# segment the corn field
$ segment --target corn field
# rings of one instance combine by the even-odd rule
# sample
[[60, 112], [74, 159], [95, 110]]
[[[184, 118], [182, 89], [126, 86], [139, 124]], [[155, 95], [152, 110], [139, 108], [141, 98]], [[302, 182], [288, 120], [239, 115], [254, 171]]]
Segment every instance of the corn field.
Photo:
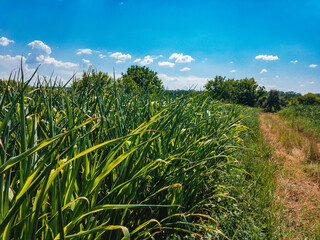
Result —
[[199, 239], [206, 236], [225, 237], [216, 219], [221, 198], [233, 198], [227, 193], [231, 185], [226, 184], [229, 170], [234, 167], [236, 161], [234, 152], [238, 151], [241, 144], [241, 133], [247, 129], [240, 122], [244, 116], [240, 107], [213, 101], [202, 93], [194, 93], [178, 97], [166, 92], [159, 94], [135, 94], [125, 93], [117, 88], [105, 89], [94, 86], [87, 89], [81, 89], [65, 87], [52, 78], [41, 78], [35, 75], [30, 79], [24, 79], [23, 72], [10, 78], [9, 83], [1, 90], [0, 105], [0, 203], [0, 239]]

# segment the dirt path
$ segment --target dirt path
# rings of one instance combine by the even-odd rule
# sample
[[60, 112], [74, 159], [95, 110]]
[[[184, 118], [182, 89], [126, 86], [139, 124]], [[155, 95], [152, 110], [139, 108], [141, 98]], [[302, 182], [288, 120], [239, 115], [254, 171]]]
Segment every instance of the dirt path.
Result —
[[302, 134], [289, 127], [274, 114], [262, 113], [260, 116], [261, 130], [267, 141], [274, 150], [273, 157], [279, 167], [276, 178], [277, 183], [276, 196], [280, 209], [278, 219], [284, 239], [320, 239], [320, 186], [317, 174], [311, 174], [310, 168], [316, 168], [307, 163], [307, 159], [310, 154], [310, 148], [311, 140]]

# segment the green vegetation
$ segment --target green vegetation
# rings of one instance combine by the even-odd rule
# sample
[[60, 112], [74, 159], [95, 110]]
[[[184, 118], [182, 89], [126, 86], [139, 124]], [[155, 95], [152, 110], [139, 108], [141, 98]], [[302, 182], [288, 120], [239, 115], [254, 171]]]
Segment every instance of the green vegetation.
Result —
[[298, 97], [298, 100], [300, 104], [305, 105], [320, 105], [320, 97], [319, 97], [315, 94], [309, 93], [307, 94], [306, 94], [302, 96]]
[[230, 79], [226, 79], [225, 77], [217, 76], [213, 80], [209, 80], [205, 86], [204, 86], [206, 90], [214, 99], [219, 100], [223, 100], [228, 102], [240, 104], [250, 106], [255, 106], [259, 99], [262, 98], [265, 94], [264, 88], [260, 87], [258, 89], [258, 84], [253, 78], [249, 79], [247, 78], [238, 80]]
[[281, 92], [277, 90], [271, 90], [267, 92], [264, 87], [259, 87], [256, 81], [252, 78], [248, 79], [248, 78], [238, 80], [230, 79], [226, 79], [226, 77], [217, 76], [212, 80], [208, 80], [205, 86], [205, 89], [212, 98], [216, 100], [221, 100], [228, 103], [234, 103], [254, 107], [258, 107], [262, 108], [267, 112], [277, 112], [282, 109], [288, 106], [305, 105], [315, 105], [320, 104], [320, 98], [315, 94], [309, 93], [302, 96], [301, 94], [292, 91], [286, 92]]
[[[272, 235], [270, 192], [268, 152], [261, 151], [265, 148], [259, 134], [249, 133], [245, 125], [257, 128], [257, 111], [254, 116], [246, 119], [247, 113], [242, 107], [213, 101], [201, 92], [191, 92], [183, 96], [183, 92], [161, 91], [156, 94], [131, 92], [115, 85], [109, 87], [110, 77], [90, 70], [79, 82], [73, 82], [71, 89], [61, 86], [51, 79], [37, 80], [35, 86], [27, 90], [30, 80], [24, 82], [22, 72], [20, 82], [10, 80], [3, 85], [0, 101], [0, 157], [0, 186], [3, 190], [0, 194], [0, 234], [2, 239], [122, 239], [149, 239], [216, 238], [230, 238], [241, 239], [250, 235], [265, 239]], [[260, 191], [266, 188], [267, 194]], [[261, 162], [256, 162], [262, 155]], [[252, 150], [243, 149], [249, 146]], [[248, 140], [254, 135], [253, 141]]]
[[[275, 184], [273, 179], [276, 166], [271, 160], [271, 152], [261, 134], [259, 125], [259, 109], [229, 103], [263, 107], [265, 111], [275, 112], [287, 105], [291, 106], [279, 112], [280, 116], [297, 129], [318, 138], [320, 134], [320, 106], [302, 106], [301, 99], [315, 99], [309, 94], [302, 96], [293, 92], [285, 93], [273, 90], [268, 92], [258, 86], [254, 79], [233, 80], [220, 77], [208, 81], [205, 92], [178, 90], [174, 91], [164, 90], [161, 82], [156, 73], [145, 67], [132, 66], [117, 80], [104, 73], [91, 69], [83, 74], [81, 79], [70, 79], [71, 87], [66, 87], [51, 79], [36, 79], [34, 86], [30, 86], [31, 79], [24, 81], [23, 72], [6, 81], [0, 81], [0, 186], [3, 190], [0, 194], [0, 238], [5, 239], [130, 239], [239, 239], [279, 239], [281, 231], [276, 222], [277, 212], [274, 199]], [[319, 159], [316, 142], [312, 143], [307, 151], [309, 160]]]
[[133, 90], [139, 92], [148, 92], [152, 93], [154, 92], [158, 92], [165, 89], [163, 88], [162, 82], [157, 75], [157, 73], [149, 69], [148, 67], [135, 65], [128, 68], [126, 73], [122, 73], [122, 77], [119, 81], [119, 86], [126, 89], [126, 92], [132, 92]]
[[287, 121], [292, 127], [300, 131], [308, 134], [316, 138], [320, 138], [320, 106], [318, 105], [300, 105], [296, 106], [293, 106], [286, 108], [279, 112], [279, 116], [283, 119]]
[[[232, 195], [237, 196], [237, 202], [231, 202], [228, 206], [228, 211], [218, 217], [221, 229], [224, 232], [231, 238], [236, 239], [280, 239], [280, 230], [277, 224], [276, 215], [279, 214], [274, 197], [275, 187], [275, 181], [274, 176], [277, 168], [271, 157], [273, 151], [268, 147], [260, 130], [259, 117], [260, 110], [256, 108], [243, 108], [246, 116], [242, 123], [250, 129], [244, 132], [242, 137], [243, 141], [243, 146], [247, 149], [244, 151], [236, 152], [236, 158], [238, 161], [238, 168], [234, 168], [230, 174], [231, 178], [231, 183], [234, 188]], [[227, 177], [226, 181], [230, 181]]]
[[104, 73], [100, 71], [98, 72], [94, 69], [89, 69], [89, 71], [87, 72], [83, 72], [82, 77], [81, 79], [74, 80], [71, 85], [71, 88], [75, 89], [79, 92], [77, 94], [85, 93], [93, 89], [98, 89], [102, 91], [105, 90], [110, 90], [113, 86], [113, 81], [112, 77], [107, 74], [109, 73]]

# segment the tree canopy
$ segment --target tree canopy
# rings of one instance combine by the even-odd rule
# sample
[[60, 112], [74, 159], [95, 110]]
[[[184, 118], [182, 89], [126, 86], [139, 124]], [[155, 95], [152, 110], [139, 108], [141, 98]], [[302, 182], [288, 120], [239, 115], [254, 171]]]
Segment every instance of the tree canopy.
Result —
[[303, 105], [311, 105], [320, 104], [320, 99], [316, 94], [308, 93], [304, 95], [299, 97], [298, 98], [299, 103]]
[[82, 75], [82, 78], [75, 81], [71, 84], [71, 87], [77, 89], [77, 91], [84, 91], [95, 88], [97, 90], [101, 90], [103, 89], [110, 88], [112, 84], [112, 77], [107, 74], [109, 73], [100, 72], [102, 71], [97, 72], [97, 71], [93, 69], [89, 69], [88, 73], [84, 71]]
[[213, 80], [209, 80], [205, 86], [206, 91], [215, 99], [220, 100], [251, 106], [255, 106], [259, 98], [264, 96], [266, 91], [265, 91], [264, 87], [259, 87], [256, 81], [252, 78], [248, 79], [248, 78], [238, 80], [230, 79], [226, 79], [226, 77], [216, 76]]
[[124, 88], [125, 87], [127, 91], [137, 90], [141, 92], [156, 92], [164, 89], [161, 79], [157, 76], [157, 72], [155, 72], [144, 66], [132, 65], [134, 66], [132, 66], [128, 68], [126, 73], [122, 73], [122, 77], [120, 81]]

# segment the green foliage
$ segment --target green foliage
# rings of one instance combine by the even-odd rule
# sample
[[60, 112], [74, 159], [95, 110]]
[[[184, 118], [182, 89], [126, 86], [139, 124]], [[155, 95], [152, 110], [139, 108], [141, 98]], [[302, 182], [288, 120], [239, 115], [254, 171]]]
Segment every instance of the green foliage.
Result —
[[287, 121], [293, 128], [311, 135], [316, 138], [320, 138], [320, 106], [318, 105], [295, 105], [284, 109], [279, 112], [279, 116], [283, 119]]
[[276, 90], [270, 90], [269, 93], [268, 97], [263, 107], [264, 107], [264, 110], [268, 112], [276, 112], [280, 110], [281, 109], [281, 105], [280, 92]]
[[145, 94], [135, 95], [109, 91], [96, 91], [94, 87], [97, 82], [92, 78], [93, 85], [84, 84], [67, 89], [57, 85], [53, 88], [45, 82], [32, 91], [26, 91], [27, 84], [23, 83], [15, 88], [7, 89], [0, 99], [0, 136], [1, 140], [0, 153], [0, 200], [0, 237], [4, 239], [120, 239], [124, 236], [134, 239], [144, 239], [154, 236], [158, 238], [173, 239], [210, 234], [216, 236], [222, 235], [215, 220], [223, 207], [220, 199], [226, 198], [231, 192], [227, 174], [233, 168], [235, 152], [239, 151], [240, 136], [245, 129], [240, 122], [243, 116], [239, 107], [208, 101], [207, 97], [199, 93], [193, 93], [189, 96], [171, 98], [170, 94]]
[[157, 73], [151, 70], [148, 67], [135, 65], [128, 68], [126, 73], [122, 73], [122, 77], [120, 81], [120, 86], [125, 88], [127, 92], [133, 91], [146, 92], [155, 93], [153, 92], [158, 92], [165, 89], [164, 88], [162, 82], [157, 75]]
[[[91, 72], [83, 77], [86, 81], [67, 89], [49, 80], [38, 83], [36, 88], [28, 90], [28, 82], [16, 81], [17, 85], [6, 89], [0, 98], [0, 193], [0, 238], [5, 239], [78, 239], [156, 239], [233, 238], [244, 239], [252, 236], [258, 239], [268, 238], [270, 234], [269, 195], [271, 191], [262, 180], [269, 181], [269, 172], [262, 173], [267, 154], [260, 148], [258, 152], [243, 150], [250, 147], [247, 129], [242, 122], [248, 114], [242, 107], [209, 100], [206, 94], [193, 91], [172, 91], [157, 93], [126, 94], [115, 87], [108, 90], [103, 81], [96, 81], [104, 76]], [[255, 137], [253, 142], [259, 144]]]
[[89, 91], [93, 89], [100, 91], [102, 91], [106, 89], [110, 89], [112, 87], [112, 83], [113, 81], [112, 77], [107, 74], [109, 73], [104, 73], [93, 69], [89, 69], [88, 73], [84, 71], [81, 79], [74, 80], [71, 85], [71, 88], [75, 90], [75, 89], [80, 93]]
[[215, 99], [250, 106], [254, 106], [258, 104], [259, 99], [263, 99], [265, 95], [265, 90], [263, 87], [259, 87], [256, 81], [252, 78], [248, 79], [248, 78], [238, 80], [230, 79], [226, 79], [226, 77], [216, 76], [214, 80], [209, 80], [204, 86], [207, 92]]
[[299, 97], [298, 98], [299, 103], [303, 105], [313, 105], [320, 104], [320, 99], [316, 94], [308, 93], [304, 95]]
[[[246, 111], [246, 118], [242, 120], [244, 125], [250, 129], [242, 134], [244, 150], [236, 155], [238, 163], [230, 175], [233, 177], [231, 184], [235, 187], [234, 191], [238, 197], [236, 203], [230, 201], [229, 205], [224, 205], [229, 211], [220, 215], [218, 220], [222, 231], [233, 239], [277, 239], [281, 238], [277, 234], [277, 228], [275, 215], [277, 210], [274, 197], [275, 187], [274, 174], [277, 169], [276, 165], [272, 160], [272, 151], [265, 141], [260, 130], [259, 116], [260, 110], [256, 108], [244, 108], [243, 111]], [[234, 229], [238, 230], [234, 233]]]
[[258, 91], [257, 93], [258, 86], [257, 82], [252, 78], [248, 79], [249, 78], [244, 78], [246, 79], [241, 79], [234, 82], [234, 90], [232, 93], [234, 97], [236, 103], [254, 107], [258, 99]]
[[231, 102], [232, 98], [233, 88], [233, 84], [234, 80], [232, 79], [226, 79], [226, 77], [218, 76], [217, 76], [212, 80], [208, 80], [204, 87], [206, 91], [210, 92], [209, 93], [212, 97], [213, 98], [217, 100], [224, 100], [230, 102]]

